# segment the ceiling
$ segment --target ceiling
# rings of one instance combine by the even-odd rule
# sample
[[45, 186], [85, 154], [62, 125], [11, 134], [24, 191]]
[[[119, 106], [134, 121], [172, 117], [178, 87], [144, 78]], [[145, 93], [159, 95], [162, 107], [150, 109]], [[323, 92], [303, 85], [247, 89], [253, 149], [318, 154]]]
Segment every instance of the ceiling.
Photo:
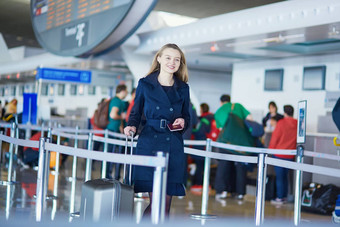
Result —
[[[35, 38], [31, 23], [30, 14], [30, 0], [0, 0], [0, 32], [3, 36], [8, 47], [11, 48], [19, 46], [41, 47]], [[231, 0], [184, 0], [159, 0], [158, 4], [156, 5], [155, 10], [162, 11], [198, 18], [203, 18], [223, 14], [240, 10], [283, 1], [281, 0], [237, 0], [239, 1]]]

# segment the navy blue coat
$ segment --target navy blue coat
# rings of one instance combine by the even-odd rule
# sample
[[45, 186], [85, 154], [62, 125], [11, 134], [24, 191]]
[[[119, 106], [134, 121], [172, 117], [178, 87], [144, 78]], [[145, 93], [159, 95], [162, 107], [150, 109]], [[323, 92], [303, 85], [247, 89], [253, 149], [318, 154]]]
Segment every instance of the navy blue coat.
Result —
[[[138, 127], [141, 121], [142, 113], [145, 116], [146, 122], [139, 136], [137, 145], [136, 154], [141, 155], [155, 155], [156, 151], [170, 152], [169, 153], [168, 183], [183, 183], [185, 168], [185, 161], [184, 148], [182, 134], [186, 129], [190, 121], [189, 106], [190, 99], [189, 94], [189, 86], [184, 82], [174, 76], [174, 82], [173, 89], [170, 89], [169, 94], [170, 100], [158, 80], [159, 72], [155, 72], [141, 79], [137, 87], [134, 106], [129, 117], [128, 125]], [[136, 166], [134, 170], [134, 179], [138, 180], [153, 181], [153, 176], [154, 168], [146, 167]], [[184, 130], [180, 131], [171, 132], [165, 124], [172, 123], [178, 118], [183, 118], [185, 122]]]

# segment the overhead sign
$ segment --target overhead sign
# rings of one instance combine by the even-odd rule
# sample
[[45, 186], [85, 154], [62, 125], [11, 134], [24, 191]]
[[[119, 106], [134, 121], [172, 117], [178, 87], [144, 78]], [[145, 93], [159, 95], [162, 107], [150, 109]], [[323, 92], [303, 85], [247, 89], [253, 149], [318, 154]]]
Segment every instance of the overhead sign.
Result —
[[48, 68], [38, 68], [37, 70], [36, 79], [40, 79], [58, 81], [70, 82], [79, 83], [91, 83], [91, 71], [79, 70], [62, 69]]
[[44, 49], [55, 54], [65, 56], [87, 56], [95, 54], [99, 54], [118, 46], [131, 36], [144, 21], [156, 4], [158, 0], [31, 0], [31, 17], [34, 31], [37, 39]]

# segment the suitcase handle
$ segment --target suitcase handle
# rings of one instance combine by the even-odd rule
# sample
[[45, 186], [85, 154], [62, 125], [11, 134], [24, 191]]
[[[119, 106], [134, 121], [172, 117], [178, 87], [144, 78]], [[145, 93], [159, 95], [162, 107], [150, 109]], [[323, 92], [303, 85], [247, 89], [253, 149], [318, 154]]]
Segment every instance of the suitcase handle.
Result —
[[[129, 179], [126, 179], [126, 165], [127, 165], [125, 162], [124, 167], [124, 177], [123, 177], [125, 185], [126, 184], [131, 185], [131, 178], [132, 166], [130, 163], [129, 168]], [[133, 155], [133, 150], [134, 136], [134, 132], [132, 131], [130, 131], [131, 142], [130, 155]], [[126, 136], [125, 141], [125, 155], [127, 155], [128, 145], [128, 136]]]

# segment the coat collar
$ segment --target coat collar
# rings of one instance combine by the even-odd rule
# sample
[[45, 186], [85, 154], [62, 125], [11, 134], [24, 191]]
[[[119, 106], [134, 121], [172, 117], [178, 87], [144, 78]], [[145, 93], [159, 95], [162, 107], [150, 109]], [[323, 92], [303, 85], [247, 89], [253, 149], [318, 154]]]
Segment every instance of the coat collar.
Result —
[[[147, 76], [146, 76], [144, 81], [154, 86], [155, 88], [159, 84], [158, 79], [159, 71], [156, 71], [152, 73]], [[181, 88], [186, 86], [187, 84], [179, 79], [175, 76], [173, 76], [174, 80], [174, 86], [176, 89]]]

